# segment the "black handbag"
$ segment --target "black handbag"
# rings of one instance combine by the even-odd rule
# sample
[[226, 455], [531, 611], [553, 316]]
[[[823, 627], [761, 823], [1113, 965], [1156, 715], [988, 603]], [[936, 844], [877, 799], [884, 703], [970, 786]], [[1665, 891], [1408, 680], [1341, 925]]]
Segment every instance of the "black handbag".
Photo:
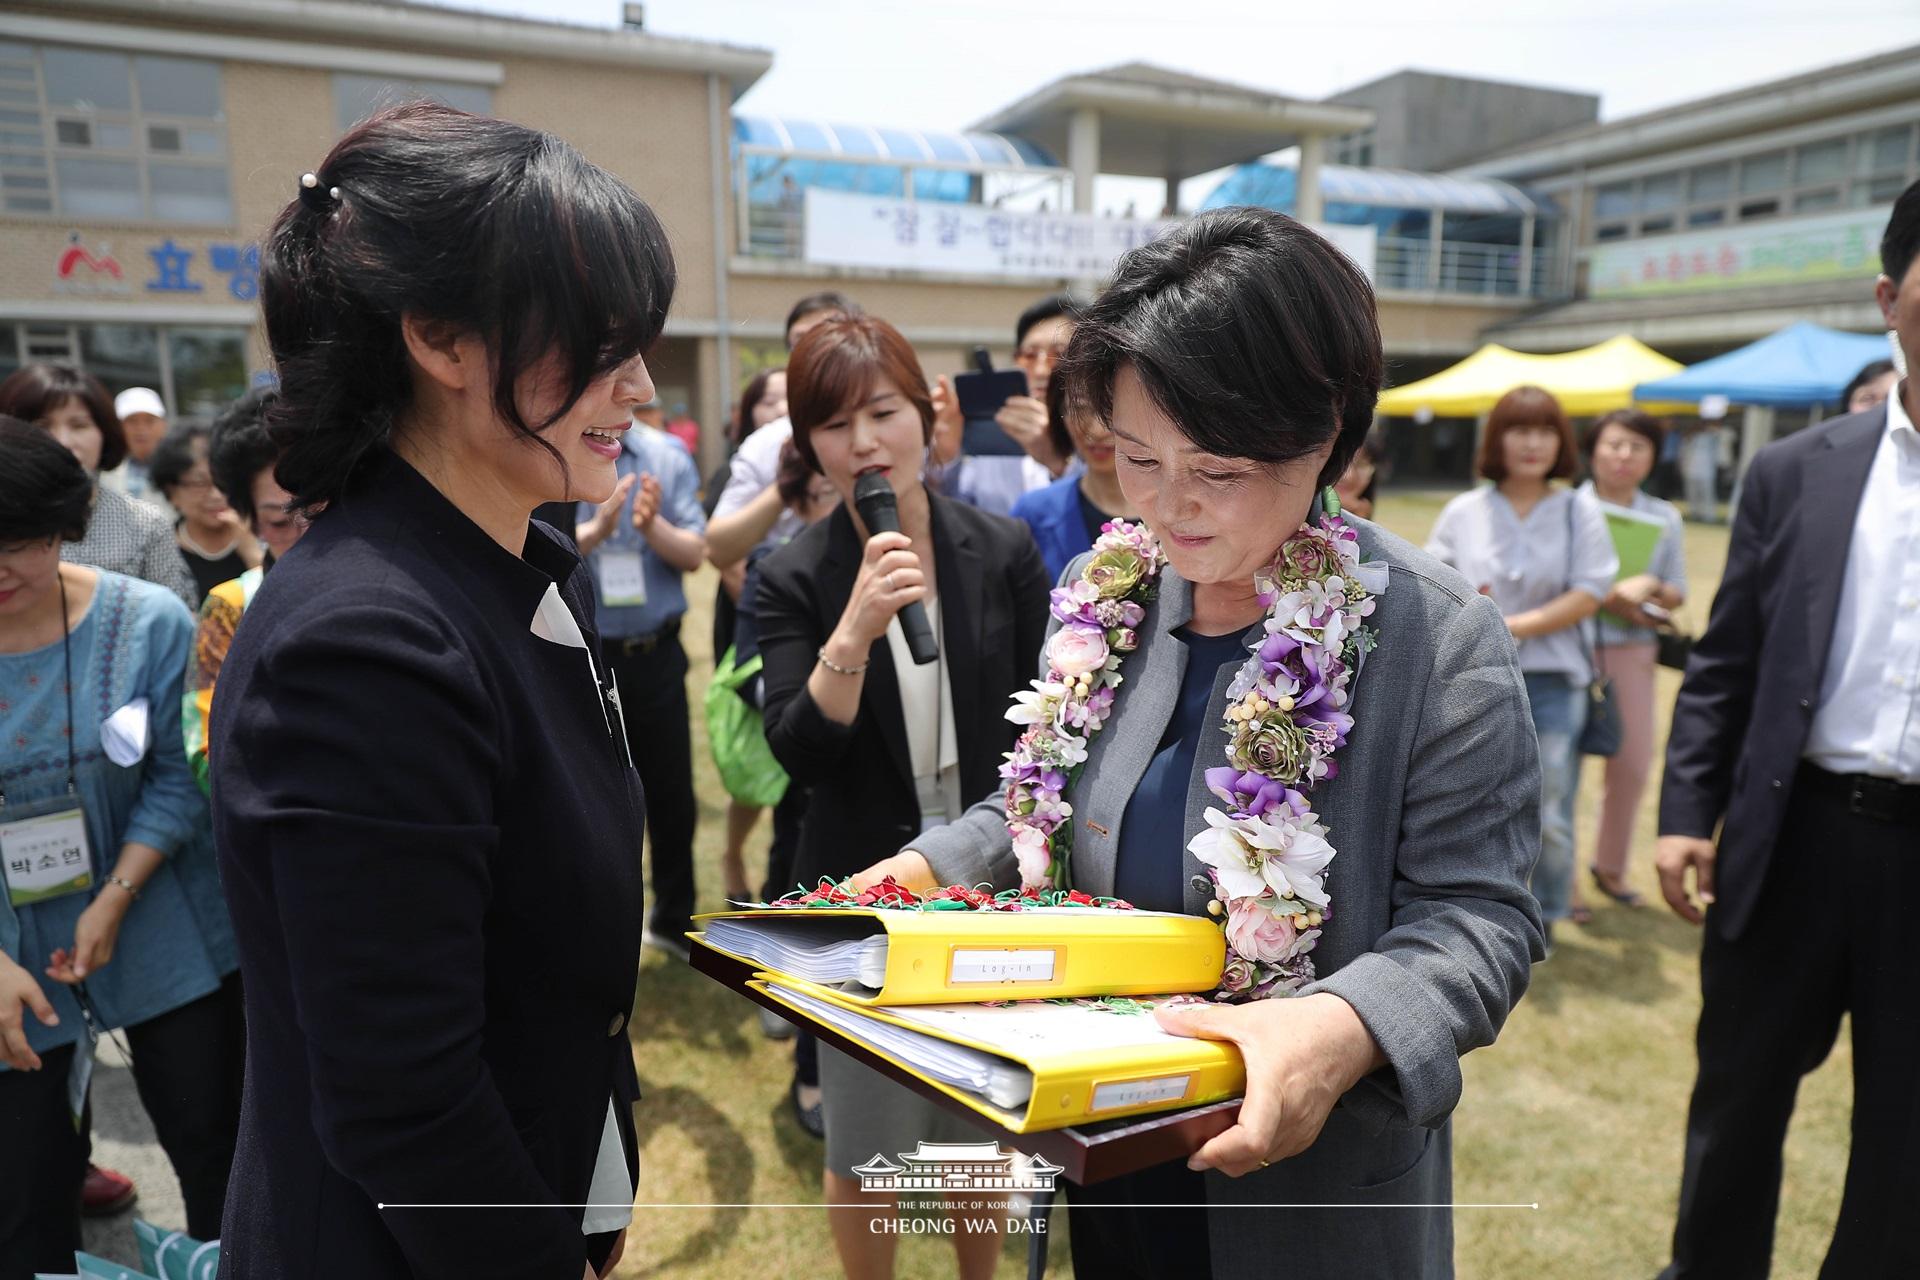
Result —
[[[1612, 684], [1599, 665], [1595, 648], [1587, 630], [1588, 623], [1584, 621], [1575, 625], [1586, 654], [1590, 675], [1587, 690], [1587, 716], [1576, 747], [1582, 755], [1612, 757], [1621, 749], [1624, 731]], [[1574, 504], [1570, 501], [1568, 509], [1568, 582], [1572, 580], [1575, 530], [1574, 521]]]
[[1695, 643], [1694, 637], [1683, 632], [1664, 628], [1655, 632], [1656, 646], [1656, 662], [1661, 666], [1684, 672], [1690, 659]]

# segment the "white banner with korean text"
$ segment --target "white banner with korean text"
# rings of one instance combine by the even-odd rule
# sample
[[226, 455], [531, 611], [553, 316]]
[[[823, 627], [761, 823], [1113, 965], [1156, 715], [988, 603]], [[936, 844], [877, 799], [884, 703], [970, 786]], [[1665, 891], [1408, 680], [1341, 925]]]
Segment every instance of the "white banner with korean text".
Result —
[[[1121, 254], [1166, 232], [1177, 220], [1116, 219], [1087, 214], [1013, 211], [980, 205], [866, 196], [808, 187], [805, 198], [804, 259], [811, 263], [836, 266], [983, 275], [1039, 280], [1106, 278]], [[1374, 236], [1373, 227], [1321, 226], [1316, 228], [1372, 277]]]

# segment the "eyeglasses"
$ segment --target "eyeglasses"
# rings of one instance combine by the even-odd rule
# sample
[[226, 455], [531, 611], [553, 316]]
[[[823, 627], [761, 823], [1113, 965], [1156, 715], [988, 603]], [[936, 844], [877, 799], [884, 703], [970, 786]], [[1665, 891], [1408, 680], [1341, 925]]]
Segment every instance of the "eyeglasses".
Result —
[[1015, 358], [1016, 362], [1022, 364], [1038, 363], [1043, 357], [1051, 364], [1059, 364], [1066, 354], [1067, 350], [1065, 343], [1046, 347], [1034, 346], [1022, 346], [1016, 351]]

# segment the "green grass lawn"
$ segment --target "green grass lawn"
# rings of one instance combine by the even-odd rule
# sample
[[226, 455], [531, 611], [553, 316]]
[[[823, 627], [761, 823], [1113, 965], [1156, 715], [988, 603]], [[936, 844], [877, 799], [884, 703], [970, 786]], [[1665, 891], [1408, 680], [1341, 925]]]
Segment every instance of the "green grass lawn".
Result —
[[[1651, 865], [1657, 774], [1643, 808], [1631, 877], [1654, 904], [1636, 911], [1602, 902], [1589, 928], [1561, 927], [1554, 959], [1536, 969], [1531, 990], [1510, 1019], [1499, 1043], [1465, 1059], [1465, 1097], [1455, 1117], [1455, 1198], [1460, 1203], [1538, 1203], [1538, 1209], [1457, 1211], [1457, 1267], [1462, 1278], [1651, 1277], [1665, 1261], [1677, 1191], [1698, 1004], [1698, 933], [1661, 906]], [[639, 1208], [620, 1277], [833, 1276], [840, 1272], [819, 1200], [821, 1148], [793, 1123], [787, 1101], [791, 1050], [761, 1036], [753, 1007], [678, 963], [647, 952], [632, 1026], [634, 1050], [645, 1097], [636, 1112], [643, 1144]], [[1848, 1147], [1851, 1059], [1844, 1032], [1831, 1060], [1805, 1082], [1789, 1141], [1773, 1274], [1788, 1278], [1816, 1273], [1837, 1212]], [[719, 908], [725, 798], [711, 767], [696, 710], [695, 743], [701, 823], [696, 850], [701, 910]], [[1725, 529], [1687, 527], [1693, 629], [1702, 624], [1726, 554]], [[704, 681], [714, 576], [705, 571], [688, 583], [693, 609], [684, 632], [696, 673], [689, 690], [697, 710]], [[1392, 493], [1379, 513], [1387, 527], [1422, 541], [1447, 494]], [[952, 1248], [945, 1239], [905, 1237], [900, 1243], [899, 1276], [952, 1276]], [[1589, 857], [1599, 765], [1590, 761], [1580, 803], [1581, 873]], [[1055, 1210], [1052, 1275], [1069, 1275], [1063, 1211]], [[1008, 1237], [1000, 1275], [1024, 1275], [1024, 1238]], [[757, 883], [768, 836], [764, 819], [749, 847], [749, 879]], [[1660, 742], [1679, 676], [1660, 671]]]

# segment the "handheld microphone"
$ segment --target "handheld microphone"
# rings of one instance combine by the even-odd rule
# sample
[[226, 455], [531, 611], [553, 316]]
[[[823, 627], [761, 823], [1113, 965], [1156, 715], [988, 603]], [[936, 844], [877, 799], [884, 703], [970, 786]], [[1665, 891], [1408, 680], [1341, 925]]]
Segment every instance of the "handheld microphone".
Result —
[[[870, 472], [857, 480], [854, 490], [855, 505], [870, 536], [884, 532], [900, 532], [900, 526], [896, 495], [886, 477], [878, 472]], [[898, 616], [909, 651], [916, 665], [924, 665], [938, 659], [938, 649], [922, 602], [914, 601], [901, 607]]]

